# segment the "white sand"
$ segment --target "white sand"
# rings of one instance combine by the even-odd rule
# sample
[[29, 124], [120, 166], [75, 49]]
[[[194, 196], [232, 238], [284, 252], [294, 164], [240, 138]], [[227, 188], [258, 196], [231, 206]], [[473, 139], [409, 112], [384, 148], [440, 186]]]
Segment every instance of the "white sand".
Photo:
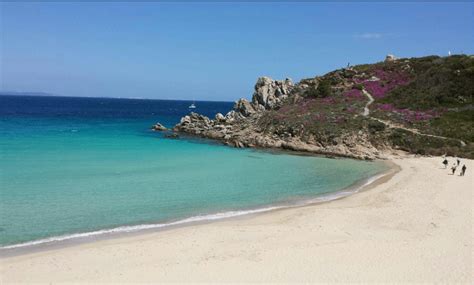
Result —
[[202, 281], [209, 282], [246, 281], [289, 282], [303, 281], [312, 282], [358, 281], [393, 282], [454, 282], [473, 283], [473, 195], [474, 187], [473, 178], [474, 162], [465, 160], [468, 170], [465, 177], [448, 175], [448, 170], [440, 169], [442, 158], [408, 158], [393, 160], [403, 169], [391, 179], [369, 190], [346, 198], [328, 203], [261, 214], [256, 216], [185, 227], [159, 232], [105, 240], [7, 258], [0, 259], [0, 283], [21, 282], [143, 282]]

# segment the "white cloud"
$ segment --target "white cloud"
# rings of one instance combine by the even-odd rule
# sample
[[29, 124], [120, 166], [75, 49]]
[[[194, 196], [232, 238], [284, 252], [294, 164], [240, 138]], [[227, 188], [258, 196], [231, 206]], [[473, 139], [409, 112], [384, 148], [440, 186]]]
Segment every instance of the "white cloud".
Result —
[[362, 34], [358, 34], [354, 35], [355, 38], [364, 39], [378, 39], [382, 38], [383, 35], [380, 33], [360, 33]]

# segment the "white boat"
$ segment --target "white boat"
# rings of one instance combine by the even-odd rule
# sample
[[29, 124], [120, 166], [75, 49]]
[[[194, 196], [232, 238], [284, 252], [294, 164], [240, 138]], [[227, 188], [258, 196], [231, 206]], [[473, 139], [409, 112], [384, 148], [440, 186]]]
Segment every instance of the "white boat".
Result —
[[191, 109], [195, 109], [196, 107], [194, 103], [194, 102], [187, 108]]

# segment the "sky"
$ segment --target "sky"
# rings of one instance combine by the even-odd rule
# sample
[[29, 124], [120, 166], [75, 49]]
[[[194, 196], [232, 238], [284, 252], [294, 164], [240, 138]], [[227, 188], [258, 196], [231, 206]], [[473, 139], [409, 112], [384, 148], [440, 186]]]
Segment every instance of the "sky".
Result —
[[349, 64], [372, 63], [383, 60], [387, 54], [404, 57], [463, 53], [474, 54], [474, 3], [340, 3], [317, 2], [295, 3], [225, 3], [220, 2], [198, 3], [183, 2], [175, 3], [152, 2], [136, 3], [117, 2], [13, 3], [1, 2], [0, 7], [0, 91], [43, 92], [67, 96], [209, 100], [218, 101], [231, 101], [240, 98], [251, 98], [257, 77], [267, 76], [277, 79], [291, 78], [295, 81], [322, 74]]

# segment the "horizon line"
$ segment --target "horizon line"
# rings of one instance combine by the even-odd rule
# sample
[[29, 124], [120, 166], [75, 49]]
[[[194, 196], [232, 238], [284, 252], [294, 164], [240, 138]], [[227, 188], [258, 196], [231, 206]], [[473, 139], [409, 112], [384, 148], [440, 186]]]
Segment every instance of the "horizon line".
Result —
[[94, 96], [81, 96], [63, 95], [59, 95], [50, 93], [42, 92], [8, 92], [0, 91], [0, 96], [24, 97], [54, 97], [77, 98], [101, 99], [134, 100], [147, 100], [164, 101], [168, 101], [203, 102], [231, 103], [233, 103], [239, 99], [229, 101], [219, 100], [203, 100], [185, 99], [155, 98], [133, 97], [116, 97]]

